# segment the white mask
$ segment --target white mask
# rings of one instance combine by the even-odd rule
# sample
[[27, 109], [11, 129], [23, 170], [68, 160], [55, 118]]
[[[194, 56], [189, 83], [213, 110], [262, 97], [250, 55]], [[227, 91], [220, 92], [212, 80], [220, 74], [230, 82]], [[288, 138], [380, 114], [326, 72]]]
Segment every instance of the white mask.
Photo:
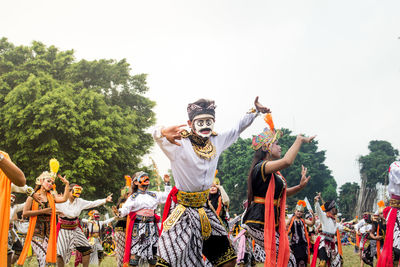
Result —
[[194, 118], [193, 123], [194, 132], [201, 137], [205, 138], [209, 138], [211, 136], [214, 126], [214, 118], [207, 116], [209, 117], [199, 118]]

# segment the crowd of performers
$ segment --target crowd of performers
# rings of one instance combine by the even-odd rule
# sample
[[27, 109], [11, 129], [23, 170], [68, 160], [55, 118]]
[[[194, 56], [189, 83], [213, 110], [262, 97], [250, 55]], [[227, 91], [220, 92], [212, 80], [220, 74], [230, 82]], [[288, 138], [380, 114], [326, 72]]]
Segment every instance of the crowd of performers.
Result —
[[[307, 199], [298, 201], [294, 209], [287, 207], [286, 198], [296, 194], [306, 186], [311, 177], [307, 175], [307, 168], [303, 166], [296, 186], [290, 187], [280, 171], [292, 165], [302, 145], [310, 142], [315, 138], [299, 135], [282, 158], [279, 142], [282, 133], [275, 129], [269, 109], [260, 104], [257, 97], [251, 110], [245, 114], [231, 130], [218, 134], [213, 131], [215, 122], [215, 102], [203, 98], [187, 106], [189, 132], [181, 125], [166, 127], [160, 126], [153, 132], [153, 138], [170, 161], [175, 187], [170, 187], [170, 176], [164, 175], [164, 191], [149, 191], [150, 175], [141, 171], [125, 177], [126, 183], [116, 204], [112, 208], [112, 217], [104, 216], [95, 208], [113, 201], [111, 195], [91, 202], [80, 197], [84, 189], [77, 184], [70, 184], [66, 178], [57, 173], [59, 165], [57, 160], [50, 160], [50, 171], [44, 171], [36, 180], [35, 188], [27, 187], [24, 174], [10, 159], [7, 153], [0, 152], [0, 208], [4, 217], [0, 220], [0, 266], [23, 265], [35, 256], [39, 266], [64, 266], [70, 262], [71, 256], [75, 254], [75, 266], [82, 265], [86, 267], [90, 264], [100, 265], [106, 253], [114, 251], [115, 266], [138, 266], [145, 263], [151, 266], [252, 266], [262, 262], [266, 266], [343, 266], [342, 244], [354, 244], [362, 264], [373, 265], [374, 257], [378, 259], [377, 266], [396, 266], [400, 256], [400, 162], [394, 162], [390, 167], [388, 188], [391, 198], [386, 208], [383, 201], [379, 201], [379, 209], [374, 213], [365, 213], [362, 219], [345, 222], [339, 219], [337, 206], [334, 200], [323, 201], [320, 193], [315, 195], [313, 207]], [[260, 114], [266, 114], [264, 118], [269, 127], [253, 137], [252, 146], [255, 152], [247, 180], [248, 187], [247, 198], [243, 203], [243, 214], [229, 217], [229, 198], [217, 176], [216, 169], [219, 157]], [[11, 192], [26, 193], [28, 197], [24, 203], [15, 203], [16, 196]], [[57, 177], [62, 181], [65, 187], [63, 194], [57, 193], [54, 183]], [[161, 204], [165, 204], [163, 211], [159, 211]], [[85, 210], [89, 211], [84, 219]]]

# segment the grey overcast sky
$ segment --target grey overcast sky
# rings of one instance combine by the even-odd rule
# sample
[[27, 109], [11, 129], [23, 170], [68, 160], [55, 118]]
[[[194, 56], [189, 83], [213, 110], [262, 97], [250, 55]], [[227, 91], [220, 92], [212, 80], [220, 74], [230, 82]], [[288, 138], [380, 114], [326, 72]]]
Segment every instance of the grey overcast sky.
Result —
[[[228, 129], [252, 106], [255, 96], [260, 96], [260, 102], [271, 108], [276, 127], [286, 127], [297, 133], [316, 134], [320, 149], [326, 151], [326, 163], [332, 172], [339, 186], [346, 182], [359, 182], [357, 157], [367, 153], [369, 140], [387, 140], [400, 150], [400, 121], [399, 117], [400, 87], [400, 0], [355, 0], [253, 1], [237, 0], [128, 1], [76, 0], [3, 0], [1, 5], [0, 34], [16, 45], [29, 45], [34, 39], [63, 50], [75, 49], [77, 59], [126, 58], [132, 67], [132, 73], [147, 73], [150, 90], [147, 96], [158, 103], [155, 109], [158, 126], [185, 123], [187, 119], [186, 104], [203, 97], [216, 100], [216, 131]], [[169, 163], [158, 147], [154, 147], [152, 154], [163, 174], [169, 167]], [[246, 138], [261, 131], [266, 125], [259, 117], [256, 122], [243, 133], [242, 137]]]

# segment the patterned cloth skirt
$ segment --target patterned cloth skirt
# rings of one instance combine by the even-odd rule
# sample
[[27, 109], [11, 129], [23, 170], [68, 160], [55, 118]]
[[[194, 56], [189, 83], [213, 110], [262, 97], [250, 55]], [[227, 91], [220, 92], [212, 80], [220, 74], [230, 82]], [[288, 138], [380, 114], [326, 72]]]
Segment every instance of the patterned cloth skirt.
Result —
[[[170, 229], [166, 230], [165, 225], [159, 241], [158, 248], [158, 261], [157, 266], [217, 266], [230, 261], [236, 259], [235, 252], [228, 239], [226, 230], [219, 218], [212, 209], [205, 205], [203, 208], [209, 223], [210, 237], [206, 238], [202, 235], [206, 232], [201, 222], [204, 221], [204, 217], [200, 218], [199, 209], [190, 207], [186, 207], [183, 212]], [[170, 215], [165, 222], [166, 224], [173, 215], [174, 209], [180, 207], [173, 201], [170, 208]], [[206, 257], [206, 259], [203, 258], [203, 253]]]
[[157, 251], [157, 244], [159, 237], [158, 228], [156, 222], [141, 222], [136, 220], [134, 224], [133, 223], [132, 236], [131, 251], [131, 255], [134, 255], [143, 259], [155, 259]]
[[[255, 241], [256, 246], [258, 245], [260, 249], [257, 250], [257, 253], [254, 253], [257, 262], [264, 262], [266, 257], [264, 249], [264, 231], [256, 228], [250, 227], [244, 224], [243, 227], [245, 229], [249, 232], [248, 233]], [[289, 261], [287, 266], [289, 267], [293, 267], [297, 266], [296, 264], [296, 260], [292, 252], [290, 252], [290, 254]], [[279, 238], [280, 236], [278, 231], [275, 231], [276, 250], [276, 254], [278, 257], [279, 247]]]
[[114, 236], [116, 243], [116, 249], [115, 247], [117, 265], [118, 267], [122, 267], [123, 265], [123, 260], [125, 248], [125, 242], [126, 234], [124, 230], [124, 229], [120, 230], [116, 230]]

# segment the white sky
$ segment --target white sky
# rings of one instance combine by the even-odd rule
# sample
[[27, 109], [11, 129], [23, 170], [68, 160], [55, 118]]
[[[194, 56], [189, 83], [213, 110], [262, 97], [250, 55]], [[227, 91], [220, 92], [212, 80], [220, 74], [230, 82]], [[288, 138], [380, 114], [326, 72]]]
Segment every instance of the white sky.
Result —
[[[255, 96], [260, 95], [260, 102], [272, 109], [276, 127], [290, 128], [297, 133], [316, 134], [320, 149], [328, 151], [326, 163], [331, 170], [339, 186], [348, 181], [359, 181], [357, 157], [368, 153], [367, 145], [371, 139], [388, 140], [399, 150], [400, 146], [399, 108], [400, 82], [400, 1], [343, 0], [265, 1], [210, 0], [154, 1], [110, 1], [2, 0], [0, 20], [0, 36], [6, 37], [16, 45], [29, 45], [33, 39], [49, 45], [54, 45], [63, 50], [75, 49], [77, 59], [126, 58], [132, 67], [132, 73], [147, 73], [150, 90], [147, 96], [157, 102], [156, 112], [158, 124], [167, 125], [185, 123], [187, 119], [186, 104], [203, 97], [215, 100], [217, 105], [217, 131], [228, 129], [251, 107]], [[168, 160], [156, 146], [152, 155], [163, 173], [169, 168]], [[261, 131], [266, 126], [260, 118], [241, 135], [246, 138]]]

